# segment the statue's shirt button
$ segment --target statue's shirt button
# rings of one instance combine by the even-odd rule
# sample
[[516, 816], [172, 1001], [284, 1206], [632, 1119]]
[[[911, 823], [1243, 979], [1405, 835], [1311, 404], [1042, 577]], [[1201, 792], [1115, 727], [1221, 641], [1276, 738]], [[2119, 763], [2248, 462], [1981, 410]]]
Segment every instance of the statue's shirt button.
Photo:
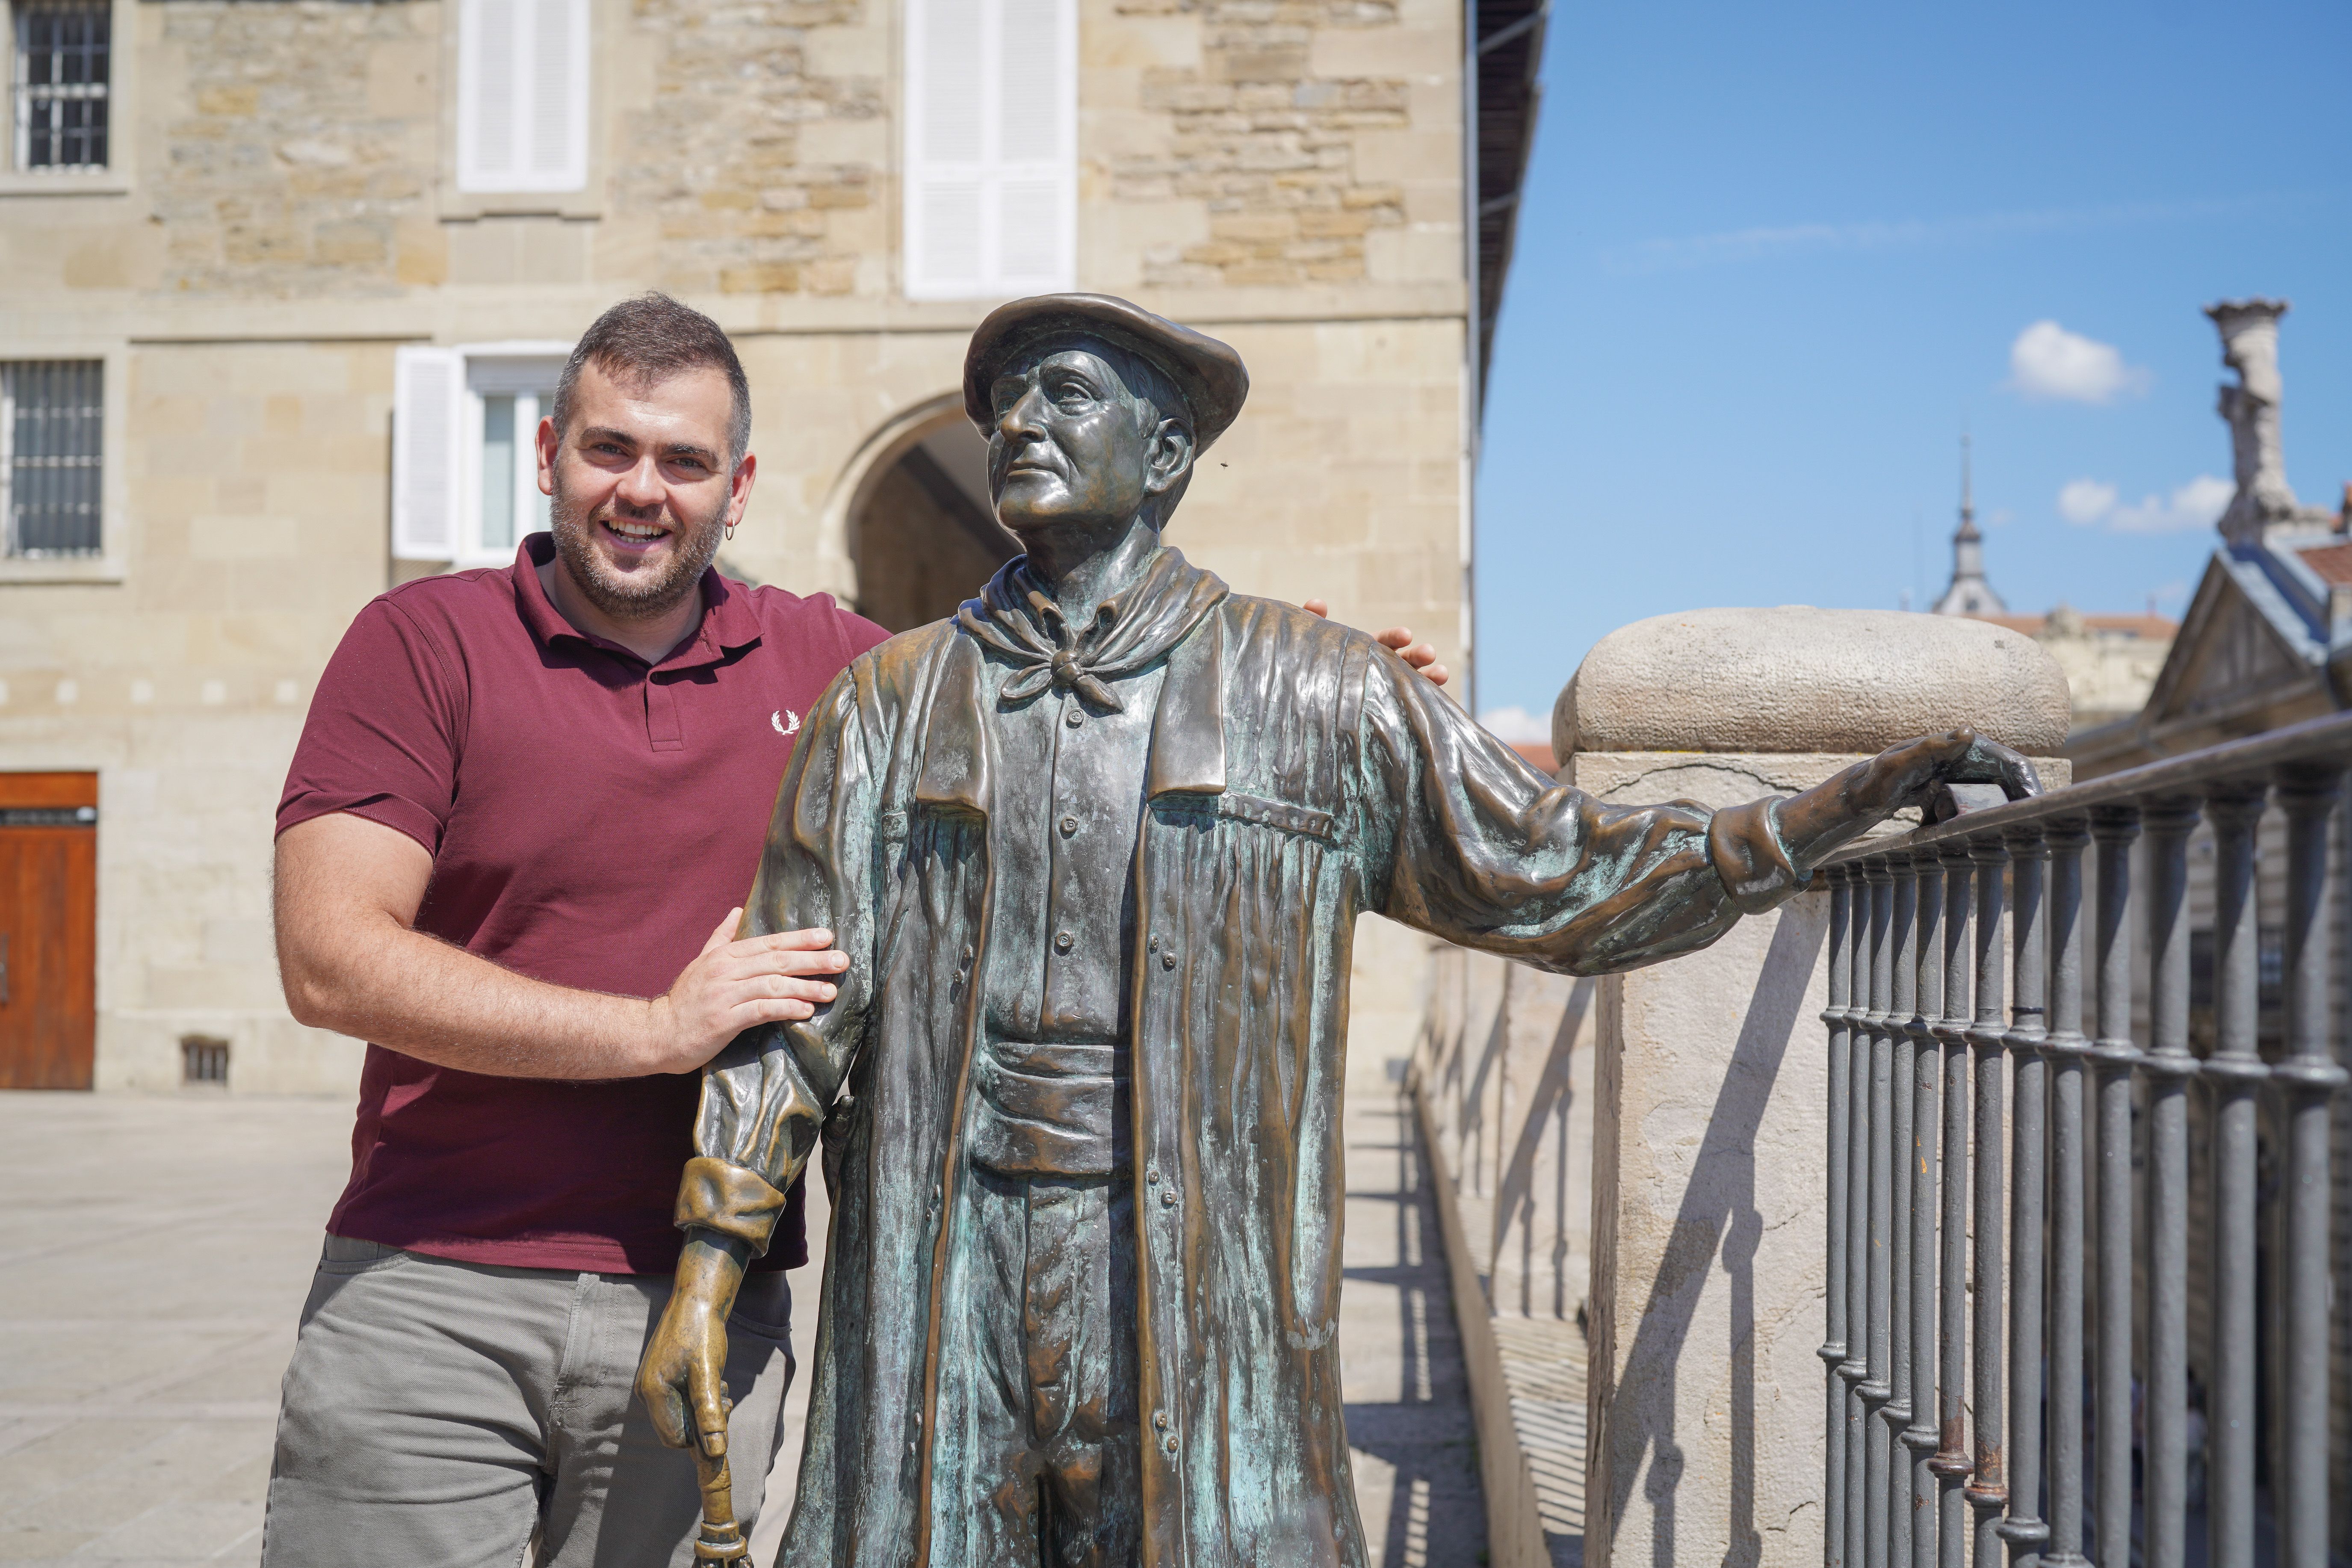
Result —
[[1074, 704], [1067, 710], [1065, 722], [1070, 727], [1075, 728], [1081, 726], [1085, 721], [1084, 711]]
[[1173, 948], [1170, 947], [1161, 952], [1161, 963], [1164, 970], [1172, 971], [1176, 966], [1177, 960]]
[[1059, 829], [1063, 837], [1067, 837], [1074, 836], [1078, 827], [1078, 820], [1075, 815], [1066, 815], [1060, 819]]
[[1071, 932], [1064, 931], [1056, 933], [1054, 939], [1054, 945], [1056, 952], [1066, 954], [1072, 951], [1075, 944], [1075, 939]]

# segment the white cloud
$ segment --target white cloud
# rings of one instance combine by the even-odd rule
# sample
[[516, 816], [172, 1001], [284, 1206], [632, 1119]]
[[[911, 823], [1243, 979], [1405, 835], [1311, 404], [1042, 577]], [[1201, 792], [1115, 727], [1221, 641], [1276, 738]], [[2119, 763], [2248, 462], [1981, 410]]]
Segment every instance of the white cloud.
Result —
[[1518, 705], [1486, 710], [1478, 716], [1480, 724], [1499, 739], [1510, 743], [1550, 742], [1551, 727], [1549, 715], [1536, 716]]
[[2068, 331], [2053, 319], [2032, 322], [2019, 334], [2010, 350], [2013, 388], [2028, 398], [2105, 404], [2123, 392], [2144, 392], [2151, 377], [2144, 368], [2128, 366], [2117, 348]]
[[2059, 493], [2057, 503], [2061, 514], [2070, 522], [2081, 525], [2095, 524], [2115, 507], [2119, 495], [2116, 486], [2086, 479], [2078, 479], [2064, 485]]
[[2088, 479], [2077, 479], [2062, 487], [2057, 500], [2058, 510], [2068, 521], [2081, 525], [2102, 525], [2109, 531], [2126, 533], [2166, 533], [2186, 531], [2214, 525], [2235, 492], [2231, 481], [2210, 475], [2200, 475], [2172, 490], [2168, 498], [2148, 494], [2137, 503], [2120, 503], [2116, 486]]
[[2184, 531], [2210, 527], [2217, 521], [2235, 492], [2233, 483], [2207, 474], [2177, 488], [2164, 502], [2151, 494], [2136, 505], [2118, 506], [2109, 516], [2108, 526], [2116, 531], [2143, 533]]

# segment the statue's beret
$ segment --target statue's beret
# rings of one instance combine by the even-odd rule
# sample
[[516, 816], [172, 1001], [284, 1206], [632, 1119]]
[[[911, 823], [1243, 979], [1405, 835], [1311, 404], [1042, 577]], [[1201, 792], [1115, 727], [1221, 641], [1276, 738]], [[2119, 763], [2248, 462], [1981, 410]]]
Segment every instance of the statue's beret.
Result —
[[1248, 374], [1240, 356], [1228, 344], [1159, 316], [1120, 298], [1066, 292], [1013, 300], [994, 310], [976, 329], [968, 349], [962, 383], [967, 414], [985, 432], [994, 420], [990, 394], [994, 380], [1019, 353], [1043, 340], [1079, 336], [1097, 337], [1146, 358], [1173, 383], [1186, 400], [1197, 451], [1203, 451], [1234, 421], [1248, 393]]

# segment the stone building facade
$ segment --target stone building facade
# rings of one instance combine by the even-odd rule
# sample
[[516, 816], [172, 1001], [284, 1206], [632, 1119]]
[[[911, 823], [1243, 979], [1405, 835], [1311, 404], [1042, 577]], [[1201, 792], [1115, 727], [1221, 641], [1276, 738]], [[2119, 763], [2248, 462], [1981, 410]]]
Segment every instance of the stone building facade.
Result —
[[[760, 484], [726, 563], [738, 574], [919, 619], [948, 590], [901, 581], [916, 559], [944, 582], [994, 559], [938, 479], [970, 458], [955, 390], [967, 332], [1005, 292], [917, 283], [906, 236], [925, 199], [908, 168], [960, 151], [912, 147], [913, 37], [982, 26], [996, 88], [1006, 138], [1042, 91], [1064, 100], [1059, 252], [1001, 274], [1126, 296], [1234, 342], [1253, 370], [1251, 405], [1192, 486], [1174, 539], [1244, 592], [1325, 598], [1354, 625], [1409, 624], [1459, 668], [1471, 659], [1466, 587], [1478, 354], [1510, 237], [1492, 191], [1517, 191], [1541, 16], [1483, 57], [1475, 46], [1537, 8], [1437, 0], [83, 0], [107, 44], [105, 155], [45, 163], [22, 137], [0, 186], [0, 346], [22, 447], [46, 365], [93, 366], [94, 500], [66, 548], [23, 521], [0, 567], [0, 778], [79, 773], [96, 777], [96, 1086], [152, 1089], [181, 1083], [199, 1042], [224, 1043], [236, 1089], [337, 1089], [354, 1079], [359, 1045], [296, 1026], [279, 1001], [267, 909], [271, 813], [316, 676], [356, 609], [394, 581], [510, 555], [526, 516], [498, 511], [496, 420], [527, 418], [551, 363], [604, 305], [653, 286], [711, 311], [736, 338], [752, 383]], [[413, 468], [421, 431], [455, 432], [436, 491]], [[457, 414], [409, 400], [414, 366], [442, 375]], [[1045, 40], [1045, 68], [1003, 39]], [[19, 461], [16, 508], [39, 477]]]

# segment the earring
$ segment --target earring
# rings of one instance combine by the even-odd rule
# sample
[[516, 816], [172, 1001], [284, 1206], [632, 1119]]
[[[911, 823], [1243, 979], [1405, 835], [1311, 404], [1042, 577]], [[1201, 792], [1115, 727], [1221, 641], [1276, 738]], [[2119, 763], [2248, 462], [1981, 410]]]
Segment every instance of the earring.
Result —
[[726, 542], [731, 542], [735, 535], [736, 524], [730, 521], [726, 527], [724, 532], [724, 538]]

